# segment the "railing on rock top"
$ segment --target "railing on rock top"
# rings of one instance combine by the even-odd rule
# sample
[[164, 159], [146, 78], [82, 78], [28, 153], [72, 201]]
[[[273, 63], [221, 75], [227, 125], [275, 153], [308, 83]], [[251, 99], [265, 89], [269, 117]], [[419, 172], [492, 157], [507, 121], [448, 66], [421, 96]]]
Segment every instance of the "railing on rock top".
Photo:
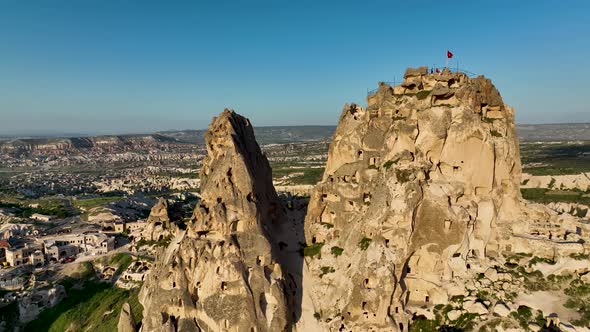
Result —
[[[451, 73], [462, 73], [471, 78], [479, 75], [464, 69], [446, 67], [449, 69]], [[399, 81], [398, 82], [394, 76], [394, 81], [384, 81], [382, 82], [392, 87], [394, 87], [399, 83], [403, 82], [403, 79]], [[437, 68], [442, 72], [442, 70], [446, 68], [440, 68], [436, 67], [429, 68], [428, 71], [429, 74], [434, 74], [436, 69]], [[379, 90], [379, 87], [376, 88], [371, 90], [367, 89], [367, 96], [369, 96], [375, 93]]]

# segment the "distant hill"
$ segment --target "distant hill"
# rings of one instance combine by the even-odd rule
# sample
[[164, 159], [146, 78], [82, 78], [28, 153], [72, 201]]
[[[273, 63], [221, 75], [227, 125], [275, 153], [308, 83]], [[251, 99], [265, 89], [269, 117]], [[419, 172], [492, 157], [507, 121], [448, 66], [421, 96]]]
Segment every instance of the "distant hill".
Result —
[[[330, 139], [335, 130], [336, 126], [270, 126], [268, 127], [258, 127], [254, 128], [257, 141], [261, 144], [274, 144], [308, 141], [314, 141]], [[178, 131], [168, 131], [158, 132], [158, 134], [175, 139], [180, 142], [195, 144], [204, 144], [204, 138], [205, 130], [182, 130]]]
[[575, 123], [571, 124], [540, 124], [528, 125], [530, 124], [516, 125], [518, 134], [522, 142], [523, 141], [590, 141], [590, 123]]
[[[0, 137], [0, 150], [8, 150], [21, 148], [28, 149], [35, 149], [41, 147], [53, 149], [66, 148], [90, 148], [96, 145], [121, 145], [148, 144], [195, 144], [200, 145], [204, 144], [204, 138], [205, 130], [179, 130], [177, 131], [163, 131], [152, 134], [135, 134], [79, 137], [36, 137], [32, 138]], [[327, 140], [331, 139], [336, 127], [332, 126], [271, 126], [255, 128], [256, 139], [261, 144], [275, 144]], [[580, 124], [527, 124], [517, 125], [517, 131], [521, 141], [590, 141], [590, 123], [582, 123]]]

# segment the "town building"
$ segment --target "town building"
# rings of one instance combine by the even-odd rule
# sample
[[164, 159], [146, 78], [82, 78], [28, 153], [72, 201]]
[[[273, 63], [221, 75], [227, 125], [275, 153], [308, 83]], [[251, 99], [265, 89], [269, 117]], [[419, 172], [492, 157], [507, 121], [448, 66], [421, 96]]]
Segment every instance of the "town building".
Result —
[[43, 265], [45, 261], [43, 253], [43, 246], [39, 244], [35, 243], [27, 243], [22, 246], [16, 247], [11, 247], [5, 250], [5, 259], [7, 264], [11, 266], [18, 266], [22, 265], [31, 264], [36, 267], [39, 267]]
[[122, 233], [126, 230], [129, 234], [130, 233], [134, 231], [143, 229], [146, 225], [146, 222], [143, 220], [137, 220], [139, 221], [121, 222], [115, 222], [114, 225], [114, 229], [116, 233]]
[[44, 222], [48, 222], [56, 218], [55, 216], [47, 215], [36, 213], [34, 214], [32, 214], [30, 218], [36, 220]]
[[91, 233], [89, 234], [76, 234], [61, 236], [58, 238], [47, 238], [43, 240], [45, 247], [48, 260], [54, 261], [84, 253], [90, 255], [99, 255], [107, 253], [115, 249], [115, 239], [104, 234], [100, 233]]

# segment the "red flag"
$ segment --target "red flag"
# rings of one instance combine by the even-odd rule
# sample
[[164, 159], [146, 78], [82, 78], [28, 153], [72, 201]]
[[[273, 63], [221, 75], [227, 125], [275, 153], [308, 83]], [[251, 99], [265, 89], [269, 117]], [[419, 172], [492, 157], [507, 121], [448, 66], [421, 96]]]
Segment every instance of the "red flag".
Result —
[[447, 56], [449, 59], [453, 57], [453, 53], [447, 50]]

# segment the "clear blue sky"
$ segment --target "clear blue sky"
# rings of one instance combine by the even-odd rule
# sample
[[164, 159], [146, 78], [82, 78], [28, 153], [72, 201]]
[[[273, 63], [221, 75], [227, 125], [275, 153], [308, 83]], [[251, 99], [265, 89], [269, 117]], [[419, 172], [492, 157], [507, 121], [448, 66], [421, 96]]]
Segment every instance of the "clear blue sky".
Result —
[[507, 103], [517, 107], [517, 123], [590, 122], [589, 89], [590, 85], [590, 1], [333, 1], [274, 0], [212, 1], [83, 0], [0, 0], [0, 135], [42, 133], [101, 133], [144, 132], [169, 129], [205, 128], [212, 117], [228, 106], [249, 117], [255, 125], [336, 124], [344, 102], [365, 103], [366, 92], [380, 81], [399, 79], [407, 66], [444, 64], [446, 49], [453, 51], [462, 68], [491, 77]]

